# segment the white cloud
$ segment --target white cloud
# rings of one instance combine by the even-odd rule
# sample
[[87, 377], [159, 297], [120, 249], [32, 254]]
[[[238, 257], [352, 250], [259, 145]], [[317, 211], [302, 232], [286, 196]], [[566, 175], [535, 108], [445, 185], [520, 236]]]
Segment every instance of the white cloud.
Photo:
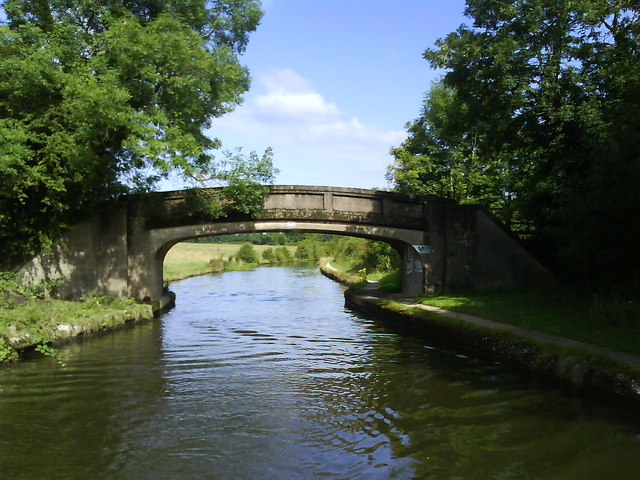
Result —
[[340, 111], [336, 105], [325, 100], [318, 92], [314, 91], [308, 81], [291, 70], [275, 70], [259, 77], [265, 93], [256, 96], [252, 102], [255, 109], [255, 117], [264, 122], [276, 122], [312, 124], [325, 121], [340, 116]]
[[265, 91], [270, 92], [281, 90], [293, 93], [306, 93], [314, 91], [310, 82], [299, 74], [289, 69], [273, 69], [268, 72], [260, 74], [258, 77]]
[[266, 121], [301, 122], [308, 123], [312, 123], [340, 115], [338, 109], [334, 104], [328, 103], [318, 93], [294, 93], [283, 91], [276, 91], [256, 98], [255, 103], [257, 108], [256, 115], [260, 118]]
[[328, 100], [303, 77], [289, 69], [270, 70], [258, 76], [258, 83], [247, 97], [246, 102], [234, 112], [214, 122], [210, 134], [221, 139], [226, 148], [240, 146], [261, 151], [270, 145], [274, 150], [274, 160], [281, 173], [277, 183], [316, 184], [361, 187], [383, 186], [386, 167], [391, 161], [388, 151], [392, 145], [398, 145], [406, 136], [404, 131], [391, 130], [366, 123], [344, 112], [334, 103]]

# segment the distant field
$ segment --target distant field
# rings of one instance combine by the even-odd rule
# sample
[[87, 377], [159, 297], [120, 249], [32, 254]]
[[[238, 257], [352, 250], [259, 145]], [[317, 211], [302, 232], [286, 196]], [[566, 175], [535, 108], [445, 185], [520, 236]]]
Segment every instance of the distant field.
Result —
[[[211, 270], [208, 264], [211, 259], [229, 260], [230, 257], [233, 257], [241, 246], [241, 244], [215, 244], [193, 243], [180, 243], [172, 247], [165, 257], [163, 275], [165, 281], [171, 281], [191, 276], [209, 273]], [[268, 248], [278, 248], [277, 246], [261, 245], [254, 245], [254, 248], [259, 255]], [[297, 247], [293, 246], [287, 247], [294, 255]]]

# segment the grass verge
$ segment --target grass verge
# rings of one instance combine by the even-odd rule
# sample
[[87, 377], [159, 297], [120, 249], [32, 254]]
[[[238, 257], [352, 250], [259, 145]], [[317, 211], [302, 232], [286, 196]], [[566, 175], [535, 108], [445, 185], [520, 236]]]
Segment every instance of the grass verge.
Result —
[[330, 260], [329, 265], [335, 269], [334, 274], [339, 278], [343, 279], [350, 283], [354, 289], [362, 289], [367, 285], [364, 283], [365, 277], [368, 282], [377, 284], [376, 288], [382, 292], [393, 293], [401, 291], [402, 275], [400, 270], [382, 271], [370, 271], [366, 269], [360, 269], [352, 263]]
[[13, 295], [9, 301], [5, 298], [0, 309], [0, 363], [18, 359], [18, 351], [25, 348], [37, 346], [38, 351], [55, 356], [55, 349], [46, 346], [48, 343], [77, 335], [81, 333], [90, 333], [121, 324], [133, 319], [151, 318], [151, 306], [139, 304], [129, 299], [119, 299], [108, 296], [96, 296], [80, 301], [71, 301], [29, 298]]
[[[504, 292], [472, 293], [461, 295], [424, 296], [416, 298], [415, 302], [475, 316], [588, 343], [621, 352], [640, 355], [640, 306], [637, 302], [605, 301], [596, 297], [587, 300], [565, 291], [557, 290], [538, 290], [523, 292]], [[379, 290], [386, 292], [399, 291], [401, 283], [400, 272], [393, 272], [384, 277], [379, 278], [380, 286]], [[338, 262], [331, 262], [337, 276], [350, 276], [351, 265]], [[356, 292], [360, 288], [358, 283], [355, 287]], [[376, 279], [369, 275], [367, 279]]]
[[589, 343], [622, 352], [640, 355], [640, 306], [633, 302], [599, 302], [595, 300], [587, 301], [561, 291], [532, 291], [528, 292], [497, 292], [460, 295], [427, 296], [416, 299], [419, 303], [468, 314]]
[[398, 326], [429, 335], [435, 340], [460, 346], [471, 351], [488, 353], [493, 357], [525, 366], [528, 370], [548, 377], [574, 389], [589, 388], [600, 382], [600, 389], [606, 391], [614, 396], [627, 397], [637, 404], [640, 400], [640, 393], [637, 389], [640, 371], [636, 366], [599, 352], [537, 340], [515, 332], [498, 330], [442, 315], [389, 299], [371, 297], [361, 300], [365, 305], [388, 313]]

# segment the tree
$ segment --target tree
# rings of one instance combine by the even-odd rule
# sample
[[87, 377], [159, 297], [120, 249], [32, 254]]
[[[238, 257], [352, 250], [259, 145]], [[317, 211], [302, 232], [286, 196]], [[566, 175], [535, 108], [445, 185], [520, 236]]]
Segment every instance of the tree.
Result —
[[256, 217], [261, 210], [263, 201], [269, 193], [268, 184], [272, 184], [277, 170], [273, 168], [272, 159], [272, 151], [269, 147], [261, 157], [252, 151], [248, 156], [243, 155], [242, 149], [238, 148], [235, 153], [228, 151], [223, 152], [223, 161], [211, 161], [209, 166], [201, 168], [198, 175], [195, 179], [195, 186], [222, 186], [222, 189], [196, 189], [191, 191], [197, 206], [212, 220], [226, 215], [232, 212]]
[[236, 257], [238, 260], [248, 264], [252, 264], [259, 263], [259, 259], [258, 255], [256, 251], [252, 245], [248, 243], [244, 243], [239, 249], [236, 254]]
[[293, 256], [288, 248], [284, 246], [280, 246], [274, 250], [274, 254], [276, 263], [290, 263], [294, 260]]
[[387, 272], [399, 267], [401, 263], [398, 252], [388, 243], [379, 241], [368, 241], [362, 258], [362, 262], [365, 268], [378, 271]]
[[271, 247], [265, 249], [262, 253], [262, 259], [266, 262], [270, 263], [274, 262], [275, 258], [274, 249]]
[[[6, 0], [1, 5], [7, 20], [0, 26], [0, 176], [0, 235], [4, 256], [3, 263], [35, 252], [57, 235], [65, 225], [95, 211], [96, 205], [126, 192], [149, 190], [161, 178], [174, 171], [196, 180], [216, 178], [217, 172], [212, 153], [221, 143], [204, 135], [212, 119], [232, 110], [249, 86], [249, 72], [238, 62], [238, 55], [244, 51], [251, 31], [255, 30], [262, 16], [258, 0], [217, 0], [206, 2], [185, 2], [177, 0]], [[247, 193], [255, 183], [249, 174], [235, 187], [238, 194]], [[225, 173], [222, 181], [234, 184]]]
[[308, 242], [304, 242], [300, 244], [297, 247], [295, 254], [295, 258], [302, 260], [308, 260], [312, 259], [312, 253], [309, 248], [310, 246]]
[[[559, 2], [551, 0], [467, 0], [466, 14], [472, 19], [472, 26], [463, 25], [438, 42], [424, 54], [433, 67], [446, 70], [443, 79], [429, 94], [421, 117], [410, 125], [409, 140], [395, 151], [396, 163], [389, 174], [399, 187], [412, 191], [443, 191], [447, 172], [458, 186], [481, 199], [475, 192], [488, 179], [488, 202], [502, 218], [531, 226], [535, 238], [546, 243], [562, 264], [561, 270], [573, 281], [593, 287], [612, 285], [640, 288], [640, 252], [640, 227], [632, 220], [640, 208], [640, 197], [637, 186], [640, 179], [640, 96], [640, 6], [632, 0], [588, 0]], [[444, 192], [453, 199], [461, 191], [454, 188]]]
[[478, 125], [468, 125], [466, 105], [459, 99], [455, 88], [446, 86], [442, 81], [433, 84], [424, 101], [421, 116], [417, 119], [407, 124], [408, 138], [398, 147], [392, 149], [391, 153], [394, 157], [394, 163], [388, 168], [387, 179], [394, 183], [397, 191], [410, 194], [433, 195], [454, 200], [461, 203], [486, 205], [507, 222], [511, 219], [511, 197], [508, 188], [508, 172], [503, 163], [481, 156], [477, 153], [479, 142]]
[[302, 260], [315, 261], [320, 259], [325, 254], [323, 246], [319, 241], [321, 237], [313, 234], [306, 234], [304, 240], [298, 243], [295, 254], [295, 258]]

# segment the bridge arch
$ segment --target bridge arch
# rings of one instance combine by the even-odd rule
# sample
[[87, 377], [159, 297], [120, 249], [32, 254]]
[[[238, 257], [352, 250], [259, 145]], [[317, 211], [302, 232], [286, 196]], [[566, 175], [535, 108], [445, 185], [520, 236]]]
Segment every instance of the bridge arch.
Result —
[[58, 279], [60, 295], [69, 298], [77, 298], [94, 291], [162, 302], [162, 264], [167, 251], [176, 243], [190, 238], [235, 233], [291, 231], [341, 234], [386, 241], [399, 251], [403, 260], [403, 291], [410, 295], [434, 292], [524, 287], [549, 281], [551, 275], [519, 245], [516, 239], [479, 206], [465, 205], [434, 197], [412, 197], [391, 192], [333, 187], [305, 186], [271, 186], [269, 195], [256, 218], [235, 217], [213, 221], [199, 210], [191, 190], [127, 196], [109, 205], [106, 213], [76, 225], [47, 251], [42, 252], [24, 265], [20, 273], [24, 281], [34, 283], [43, 279]]
[[358, 225], [341, 222], [321, 222], [305, 219], [296, 221], [290, 220], [247, 221], [241, 222], [219, 222], [158, 229], [150, 231], [152, 241], [149, 246], [153, 252], [153, 277], [150, 286], [154, 289], [147, 294], [151, 298], [156, 298], [161, 294], [163, 283], [163, 271], [164, 259], [169, 250], [178, 243], [194, 238], [241, 233], [295, 232], [300, 233], [321, 233], [357, 237], [386, 242], [393, 246], [398, 252], [402, 260], [403, 268], [402, 285], [405, 292], [418, 294], [423, 292], [423, 267], [420, 255], [415, 249], [414, 245], [421, 244], [424, 238], [424, 232], [417, 230], [377, 226]]

